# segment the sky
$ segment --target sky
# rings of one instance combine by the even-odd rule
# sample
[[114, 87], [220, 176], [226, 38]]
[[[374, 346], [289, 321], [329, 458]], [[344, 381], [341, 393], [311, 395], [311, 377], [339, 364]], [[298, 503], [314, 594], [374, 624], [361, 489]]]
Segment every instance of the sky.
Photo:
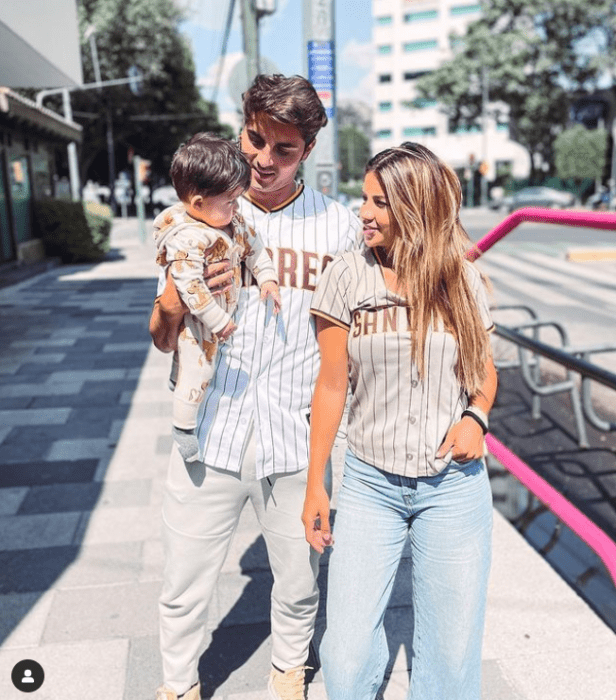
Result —
[[[370, 104], [370, 72], [372, 64], [371, 31], [371, 0], [335, 0], [337, 99], [351, 98]], [[216, 82], [225, 24], [230, 0], [175, 0], [187, 11], [188, 19], [182, 26], [182, 31], [189, 39], [192, 45], [198, 81], [205, 99], [211, 100]], [[302, 0], [277, 0], [277, 11], [272, 15], [263, 17], [260, 22], [260, 56], [274, 63], [279, 72], [287, 75], [303, 74], [302, 33]], [[221, 115], [235, 111], [236, 107], [227, 89], [228, 77], [233, 67], [242, 56], [242, 40], [239, 10], [241, 0], [235, 0], [235, 13], [216, 100]]]

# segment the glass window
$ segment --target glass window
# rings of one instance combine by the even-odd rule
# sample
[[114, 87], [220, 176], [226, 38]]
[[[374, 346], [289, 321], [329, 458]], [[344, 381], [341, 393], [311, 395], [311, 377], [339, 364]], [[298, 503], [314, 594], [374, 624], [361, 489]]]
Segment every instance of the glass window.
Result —
[[496, 126], [496, 130], [502, 132], [508, 132], [509, 130], [509, 123], [507, 122], [497, 122]]
[[407, 137], [436, 136], [436, 127], [432, 126], [425, 126], [423, 127], [408, 127], [403, 129], [403, 136]]
[[458, 5], [450, 7], [450, 15], [454, 16], [464, 15], [481, 12], [481, 5], [477, 4], [466, 4], [464, 5]]
[[390, 54], [392, 50], [392, 46], [390, 45], [380, 45], [378, 48], [378, 53], [384, 55]]
[[378, 79], [380, 84], [381, 83], [389, 83], [393, 80], [391, 74], [381, 74]]
[[416, 109], [422, 109], [437, 106], [437, 100], [423, 97], [419, 97], [412, 101], [412, 106]]
[[392, 16], [381, 16], [376, 18], [376, 23], [379, 25], [390, 25], [392, 22]]
[[430, 71], [416, 71], [412, 72], [405, 72], [403, 77], [405, 81], [408, 81], [417, 79], [428, 73]]
[[425, 50], [429, 50], [438, 48], [438, 41], [435, 39], [429, 39], [427, 40], [408, 42], [404, 43], [403, 46], [405, 52], [409, 52]]
[[438, 10], [434, 9], [433, 10], [429, 10], [407, 13], [404, 16], [404, 22], [409, 23], [415, 21], [425, 21], [434, 20], [438, 18]]
[[482, 130], [481, 125], [476, 123], [472, 123], [468, 124], [460, 124], [455, 127], [450, 124], [449, 129], [449, 133], [457, 134], [461, 134], [480, 133]]
[[379, 110], [382, 111], [390, 111], [392, 108], [392, 102], [387, 101], [385, 102], [380, 102], [379, 105]]
[[382, 129], [378, 131], [377, 130], [376, 134], [376, 138], [389, 138], [393, 135], [391, 129]]

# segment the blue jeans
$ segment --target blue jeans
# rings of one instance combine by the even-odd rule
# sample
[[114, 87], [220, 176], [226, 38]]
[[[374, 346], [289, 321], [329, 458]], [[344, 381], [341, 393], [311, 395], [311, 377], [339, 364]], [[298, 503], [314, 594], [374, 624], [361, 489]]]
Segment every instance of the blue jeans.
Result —
[[423, 478], [407, 478], [386, 473], [360, 460], [348, 450], [334, 528], [335, 540], [329, 566], [326, 630], [321, 647], [322, 668], [329, 700], [373, 700], [382, 682], [389, 655], [383, 621], [406, 540], [410, 535], [412, 579], [413, 633], [409, 700], [479, 700], [481, 696], [481, 653], [488, 579], [491, 558], [492, 498], [486, 467], [482, 459], [463, 464], [452, 462], [440, 475]]

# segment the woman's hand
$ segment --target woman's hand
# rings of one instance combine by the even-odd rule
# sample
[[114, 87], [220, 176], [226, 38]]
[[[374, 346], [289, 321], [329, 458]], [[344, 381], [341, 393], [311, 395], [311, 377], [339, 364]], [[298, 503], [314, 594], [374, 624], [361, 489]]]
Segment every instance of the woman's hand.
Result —
[[312, 487], [308, 486], [303, 510], [302, 519], [305, 529], [306, 539], [313, 549], [322, 554], [326, 546], [331, 546], [333, 542], [329, 521], [330, 504], [328, 495], [323, 485], [316, 487]]
[[436, 455], [437, 458], [443, 458], [451, 450], [451, 456], [454, 461], [462, 463], [481, 458], [484, 453], [484, 435], [481, 426], [472, 418], [468, 416], [464, 416], [461, 420], [454, 424], [448, 432]]

